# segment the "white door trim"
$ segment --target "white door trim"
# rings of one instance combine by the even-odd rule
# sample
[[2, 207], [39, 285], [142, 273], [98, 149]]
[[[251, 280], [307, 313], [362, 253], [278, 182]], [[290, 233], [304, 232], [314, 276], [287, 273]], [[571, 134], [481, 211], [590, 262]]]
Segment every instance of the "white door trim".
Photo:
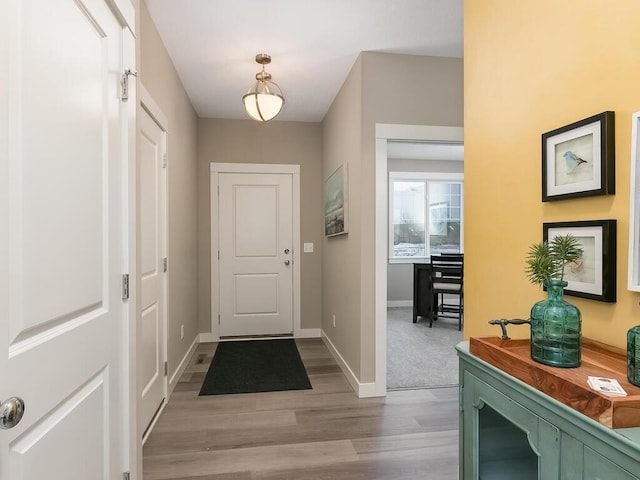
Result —
[[[164, 219], [162, 224], [164, 228], [160, 233], [163, 237], [164, 252], [160, 255], [168, 259], [169, 244], [168, 225], [168, 178], [169, 170], [168, 147], [169, 124], [168, 119], [141, 82], [137, 85], [140, 107], [146, 111], [155, 122], [163, 133], [165, 152], [167, 156], [165, 171], [161, 214]], [[169, 275], [165, 274], [163, 280], [162, 291], [163, 299], [161, 325], [163, 330], [162, 361], [168, 362], [168, 319], [169, 297]], [[169, 377], [165, 374], [163, 381], [164, 402], [153, 419], [147, 430], [142, 442], [144, 444], [155, 424], [168, 402], [170, 393], [169, 384]], [[141, 292], [141, 280], [136, 273], [136, 291]], [[137, 213], [140, 207], [136, 182], [136, 195]], [[136, 245], [138, 250], [140, 247], [140, 239], [137, 234]], [[137, 308], [135, 318], [137, 324], [140, 313]], [[136, 272], [141, 272], [140, 265], [137, 264]], [[137, 254], [137, 262], [140, 261], [141, 256]], [[136, 400], [139, 400], [137, 393], [136, 388]], [[140, 218], [139, 213], [135, 217]], [[136, 348], [141, 347], [136, 344]]]
[[211, 334], [200, 334], [200, 342], [216, 342], [220, 340], [218, 317], [219, 313], [219, 288], [218, 281], [219, 261], [218, 257], [219, 241], [217, 233], [219, 229], [219, 217], [217, 208], [217, 195], [219, 183], [219, 174], [224, 173], [280, 174], [292, 174], [293, 196], [293, 217], [292, 221], [293, 235], [293, 334], [296, 338], [301, 335], [300, 302], [300, 172], [300, 165], [276, 164], [247, 164], [225, 163], [210, 163], [210, 172], [211, 240], [211, 275]]
[[387, 144], [389, 140], [453, 141], [458, 142], [463, 142], [463, 127], [421, 126], [393, 124], [376, 124], [375, 165], [375, 303], [375, 378], [373, 396], [386, 396], [387, 386], [387, 275], [388, 253], [388, 225], [389, 221], [388, 210], [388, 175]]
[[167, 118], [141, 82], [138, 86], [139, 92], [140, 105], [147, 111], [160, 127], [162, 131], [168, 134], [169, 130], [169, 123]]
[[[128, 142], [126, 146], [126, 166], [123, 173], [126, 197], [123, 201], [124, 219], [126, 225], [124, 242], [127, 259], [122, 271], [128, 272], [130, 278], [137, 279], [137, 207], [137, 122], [137, 82], [130, 78], [129, 87], [129, 101], [121, 104], [121, 108], [127, 111], [127, 121], [126, 130], [123, 134]], [[128, 326], [123, 328], [125, 338], [122, 346], [126, 351], [125, 367], [128, 371], [126, 390], [125, 401], [128, 407], [125, 438], [127, 464], [125, 468], [129, 471], [133, 480], [142, 479], [142, 445], [137, 426], [137, 324], [135, 320], [138, 306], [136, 282], [131, 286], [125, 321]], [[135, 8], [129, 0], [115, 0], [114, 12], [122, 18], [123, 32], [123, 63], [126, 69], [136, 70], [136, 49]]]
[[120, 21], [122, 25], [127, 27], [135, 37], [136, 33], [135, 18], [135, 8], [131, 0], [106, 0], [106, 3], [111, 4], [111, 8], [113, 9]]

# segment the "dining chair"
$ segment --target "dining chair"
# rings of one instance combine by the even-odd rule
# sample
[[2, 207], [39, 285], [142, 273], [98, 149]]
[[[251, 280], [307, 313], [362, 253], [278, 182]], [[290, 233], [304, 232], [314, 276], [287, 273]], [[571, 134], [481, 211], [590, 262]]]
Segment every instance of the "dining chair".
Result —
[[[433, 320], [439, 317], [452, 317], [458, 319], [458, 330], [462, 329], [464, 309], [464, 290], [463, 286], [464, 258], [463, 254], [443, 254], [441, 255], [431, 255], [431, 289], [435, 300], [429, 326], [432, 327]], [[453, 303], [450, 299], [451, 295], [457, 297], [457, 302]]]

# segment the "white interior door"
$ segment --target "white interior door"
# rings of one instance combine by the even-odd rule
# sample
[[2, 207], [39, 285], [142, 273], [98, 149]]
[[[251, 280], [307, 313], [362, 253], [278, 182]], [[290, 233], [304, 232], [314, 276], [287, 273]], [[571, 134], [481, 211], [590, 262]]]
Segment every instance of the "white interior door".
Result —
[[221, 173], [219, 177], [219, 234], [220, 336], [241, 336], [291, 334], [293, 330], [293, 279], [292, 176], [287, 174], [249, 174]]
[[128, 261], [125, 249], [127, 234], [123, 217], [126, 209], [124, 137], [127, 108], [120, 100], [120, 85], [124, 56], [134, 56], [124, 45], [125, 32], [107, 0], [0, 0], [0, 199], [0, 400], [15, 396], [24, 399], [24, 417], [12, 429], [0, 430], [0, 479], [5, 480], [79, 479], [120, 479], [127, 462], [127, 389], [126, 303], [122, 299], [121, 279]]
[[165, 313], [166, 275], [165, 270], [166, 240], [165, 211], [166, 181], [166, 133], [143, 107], [138, 115], [138, 184], [139, 220], [138, 224], [140, 245], [139, 258], [140, 293], [138, 304], [138, 329], [139, 346], [137, 355], [139, 400], [138, 420], [139, 430], [143, 436], [154, 416], [163, 403], [166, 395], [166, 379], [164, 368], [166, 346], [165, 335]]

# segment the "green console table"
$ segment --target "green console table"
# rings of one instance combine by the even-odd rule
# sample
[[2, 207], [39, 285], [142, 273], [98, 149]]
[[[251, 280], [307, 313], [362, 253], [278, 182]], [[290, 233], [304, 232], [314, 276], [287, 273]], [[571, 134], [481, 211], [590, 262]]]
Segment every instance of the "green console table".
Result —
[[[584, 393], [576, 392], [574, 387], [583, 381], [574, 380], [581, 375], [576, 369], [554, 369], [553, 374], [573, 376], [575, 386], [565, 385], [557, 377], [547, 382], [545, 372], [523, 367], [522, 371], [532, 376], [533, 381], [523, 381], [486, 361], [471, 352], [469, 342], [462, 342], [457, 347], [460, 369], [460, 480], [476, 480], [640, 480], [640, 427], [615, 428], [615, 421], [640, 424], [640, 412], [637, 408], [638, 391], [633, 391], [626, 400], [613, 402], [610, 410], [606, 410], [606, 398], [599, 403]], [[516, 359], [508, 359], [508, 369], [515, 365], [515, 375], [519, 375]], [[614, 376], [604, 368], [600, 376]], [[546, 385], [547, 394], [534, 385]], [[595, 404], [599, 413], [594, 414], [591, 407]], [[618, 421], [612, 412], [617, 412], [620, 406]], [[583, 367], [598, 369], [598, 364]], [[614, 428], [606, 426], [606, 422], [613, 422]], [[593, 418], [579, 411], [583, 409]], [[628, 385], [622, 385], [629, 392]]]

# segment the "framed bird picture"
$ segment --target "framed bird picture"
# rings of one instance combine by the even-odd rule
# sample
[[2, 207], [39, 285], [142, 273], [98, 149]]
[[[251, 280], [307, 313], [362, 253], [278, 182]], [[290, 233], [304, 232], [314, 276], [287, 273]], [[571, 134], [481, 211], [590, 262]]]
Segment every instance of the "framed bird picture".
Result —
[[542, 201], [546, 202], [573, 198], [613, 194], [615, 193], [615, 166], [614, 111], [606, 111], [593, 116], [542, 134]]
[[565, 289], [565, 294], [605, 302], [616, 302], [617, 258], [616, 240], [617, 236], [617, 223], [615, 219], [543, 223], [543, 240], [550, 243], [556, 236], [571, 234], [576, 238], [583, 251], [582, 255], [579, 259], [564, 266], [563, 279], [569, 283]]

